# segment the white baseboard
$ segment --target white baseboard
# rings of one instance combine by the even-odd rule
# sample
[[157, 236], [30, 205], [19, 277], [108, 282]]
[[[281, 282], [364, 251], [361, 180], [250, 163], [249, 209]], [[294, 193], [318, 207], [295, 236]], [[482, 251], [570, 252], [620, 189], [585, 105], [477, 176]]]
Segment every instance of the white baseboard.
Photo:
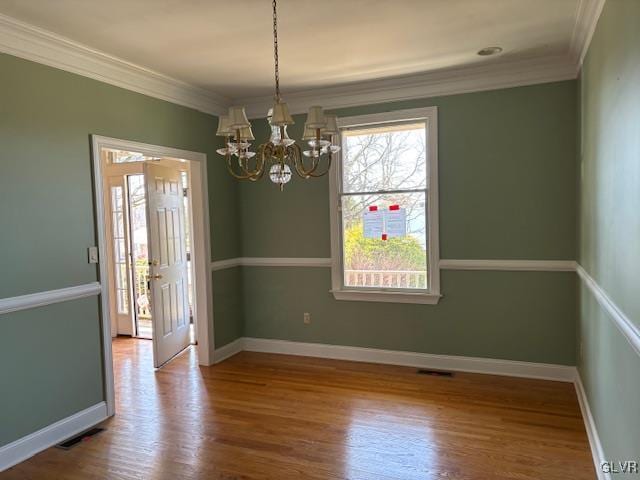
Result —
[[66, 439], [84, 431], [94, 426], [107, 418], [107, 407], [105, 402], [101, 402], [93, 406], [79, 412], [4, 446], [0, 447], [0, 472], [5, 470]]
[[368, 348], [288, 341], [245, 337], [242, 341], [242, 349], [248, 351], [285, 354], [394, 365], [487, 374], [541, 379], [568, 382], [574, 382], [576, 367], [570, 366], [482, 358], [429, 354], [424, 353], [386, 350]]
[[599, 438], [594, 419], [591, 412], [586, 394], [579, 372], [576, 372], [575, 382], [574, 383], [577, 396], [589, 441], [595, 468], [598, 480], [611, 480], [611, 474], [603, 472], [601, 466], [606, 459], [602, 445]]
[[213, 364], [219, 363], [242, 351], [243, 350], [244, 340], [243, 338], [239, 338], [221, 347], [214, 350]]

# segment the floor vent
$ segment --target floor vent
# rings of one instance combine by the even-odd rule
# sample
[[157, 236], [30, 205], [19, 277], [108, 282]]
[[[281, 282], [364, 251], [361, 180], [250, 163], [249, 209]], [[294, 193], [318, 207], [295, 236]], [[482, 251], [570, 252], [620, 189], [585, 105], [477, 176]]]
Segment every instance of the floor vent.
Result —
[[444, 377], [453, 377], [453, 372], [437, 370], [423, 369], [419, 369], [416, 373], [423, 375], [437, 376]]
[[104, 431], [106, 429], [102, 428], [96, 427], [75, 436], [61, 443], [56, 445], [56, 447], [61, 449], [68, 450], [80, 443], [88, 441], [92, 439], [96, 435]]

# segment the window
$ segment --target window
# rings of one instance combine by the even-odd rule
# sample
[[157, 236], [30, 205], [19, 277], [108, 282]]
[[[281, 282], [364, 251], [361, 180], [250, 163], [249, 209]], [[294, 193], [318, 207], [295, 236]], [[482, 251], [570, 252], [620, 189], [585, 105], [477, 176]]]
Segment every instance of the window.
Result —
[[439, 272], [437, 184], [437, 111], [435, 107], [401, 111], [339, 119], [342, 149], [331, 179], [332, 257], [332, 291], [336, 299], [409, 303], [437, 303], [440, 297], [439, 286]]
[[110, 149], [104, 149], [107, 156], [107, 162], [112, 164], [127, 163], [138, 162], [142, 162], [154, 160], [159, 160], [162, 158], [158, 157], [147, 156], [144, 154], [139, 152], [118, 150]]

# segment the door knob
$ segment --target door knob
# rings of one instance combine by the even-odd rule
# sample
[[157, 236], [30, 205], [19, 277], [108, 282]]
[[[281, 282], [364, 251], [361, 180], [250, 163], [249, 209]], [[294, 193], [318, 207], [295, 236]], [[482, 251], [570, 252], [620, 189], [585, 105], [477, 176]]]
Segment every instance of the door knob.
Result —
[[162, 277], [162, 275], [161, 274], [157, 274], [155, 275], [151, 275], [150, 278], [153, 279], [161, 279]]

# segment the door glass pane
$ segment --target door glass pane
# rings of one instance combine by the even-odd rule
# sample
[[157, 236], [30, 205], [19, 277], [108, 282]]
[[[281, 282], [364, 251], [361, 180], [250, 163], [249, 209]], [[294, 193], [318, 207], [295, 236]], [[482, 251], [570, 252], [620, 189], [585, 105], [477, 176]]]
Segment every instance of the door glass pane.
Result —
[[145, 175], [128, 175], [131, 231], [131, 245], [134, 269], [133, 275], [135, 302], [135, 309], [137, 325], [137, 334], [141, 337], [152, 338], [151, 320], [150, 297], [147, 283], [149, 272], [148, 242], [146, 208]]
[[426, 192], [408, 193], [347, 195], [342, 196], [343, 251], [344, 271], [344, 285], [350, 287], [404, 289], [427, 289], [427, 245]]
[[112, 225], [115, 279], [116, 299], [116, 306], [118, 314], [128, 314], [129, 310], [128, 303], [128, 284], [126, 260], [125, 235], [124, 214], [124, 191], [122, 186], [111, 186]]

